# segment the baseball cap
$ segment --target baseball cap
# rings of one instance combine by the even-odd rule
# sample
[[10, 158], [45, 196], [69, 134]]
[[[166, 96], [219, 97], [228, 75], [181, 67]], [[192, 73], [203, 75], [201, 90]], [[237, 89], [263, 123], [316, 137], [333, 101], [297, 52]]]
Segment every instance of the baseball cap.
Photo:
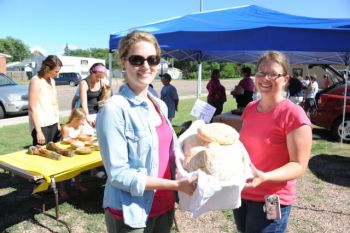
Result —
[[169, 79], [171, 79], [171, 75], [167, 73], [163, 73], [165, 74], [159, 74], [159, 77], [163, 77], [163, 78], [171, 80]]

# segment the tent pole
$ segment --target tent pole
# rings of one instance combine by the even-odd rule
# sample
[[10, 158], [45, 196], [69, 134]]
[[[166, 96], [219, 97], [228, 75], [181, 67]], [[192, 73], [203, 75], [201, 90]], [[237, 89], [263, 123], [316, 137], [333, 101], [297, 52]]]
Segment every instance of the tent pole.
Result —
[[202, 73], [202, 64], [200, 61], [198, 64], [198, 72], [197, 87], [197, 98], [198, 100], [201, 94], [201, 89]]
[[346, 70], [346, 72], [344, 74], [345, 83], [344, 98], [343, 109], [343, 113], [342, 126], [341, 124], [342, 129], [341, 144], [342, 146], [343, 144], [343, 139], [345, 135], [345, 118], [346, 110], [347, 94], [347, 86], [349, 74], [349, 65], [347, 65]]
[[112, 75], [113, 71], [112, 70], [112, 54], [113, 53], [109, 52], [109, 82], [112, 88]]
[[200, 12], [204, 11], [203, 10], [203, 0], [200, 0]]

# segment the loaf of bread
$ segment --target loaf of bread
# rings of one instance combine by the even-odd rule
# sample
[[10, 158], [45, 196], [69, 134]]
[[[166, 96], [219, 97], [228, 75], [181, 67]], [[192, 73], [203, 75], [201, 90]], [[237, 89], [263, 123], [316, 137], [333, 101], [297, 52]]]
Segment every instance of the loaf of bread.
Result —
[[212, 123], [200, 126], [197, 130], [197, 134], [194, 134], [184, 139], [182, 143], [184, 155], [183, 166], [184, 169], [189, 172], [195, 171], [199, 169], [206, 173], [215, 177], [221, 181], [229, 181], [234, 179], [242, 174], [244, 165], [243, 162], [243, 154], [239, 146], [234, 145], [239, 139], [239, 135], [237, 131], [231, 127], [222, 123]]
[[46, 149], [52, 151], [53, 151], [64, 156], [70, 157], [74, 156], [74, 152], [73, 151], [69, 149], [65, 149], [61, 148], [55, 144], [55, 143], [51, 141], [52, 142], [50, 142], [46, 145]]
[[229, 181], [235, 179], [243, 174], [244, 170], [243, 156], [241, 151], [239, 147], [232, 145], [220, 145], [215, 142], [210, 143], [205, 151], [204, 156], [205, 170], [202, 171], [215, 177], [221, 181]]
[[198, 137], [202, 140], [209, 143], [214, 142], [215, 142], [221, 145], [229, 145], [233, 144], [239, 139], [239, 135], [237, 131], [233, 128], [230, 126], [223, 123], [212, 123], [210, 124], [205, 124], [198, 128]]
[[85, 146], [84, 142], [77, 140], [75, 140], [71, 142], [72, 149], [73, 148], [75, 149], [80, 148]]
[[47, 158], [57, 160], [61, 160], [62, 156], [59, 154], [55, 152], [51, 151], [49, 151], [45, 149], [40, 146], [30, 146], [28, 149], [28, 154], [33, 155], [38, 155]]

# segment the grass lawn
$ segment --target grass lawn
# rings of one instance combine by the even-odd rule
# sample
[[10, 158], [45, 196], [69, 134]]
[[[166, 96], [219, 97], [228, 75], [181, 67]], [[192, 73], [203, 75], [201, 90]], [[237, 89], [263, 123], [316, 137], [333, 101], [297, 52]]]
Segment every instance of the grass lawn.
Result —
[[[54, 218], [55, 214], [53, 194], [48, 191], [40, 200], [30, 195], [33, 187], [29, 182], [0, 169], [0, 211], [0, 232], [16, 233], [23, 232], [106, 232], [102, 205], [104, 180], [91, 177], [89, 173], [82, 174], [83, 184], [90, 189], [85, 193], [81, 193], [66, 184], [70, 198], [66, 200], [60, 200], [60, 218], [58, 222]], [[292, 211], [288, 232], [346, 232], [350, 227], [349, 217], [350, 213], [350, 144], [341, 144], [327, 140], [327, 132], [321, 129], [315, 128], [312, 155], [307, 172], [300, 180], [298, 188], [298, 199]], [[12, 152], [27, 148], [31, 143], [31, 137], [26, 123], [0, 128], [0, 156]], [[180, 124], [185, 121], [195, 119], [189, 114], [196, 99], [181, 99], [179, 105], [179, 109], [173, 121], [174, 124]], [[235, 105], [232, 97], [228, 97], [228, 102], [225, 103], [224, 112], [234, 109]], [[48, 211], [44, 213], [39, 211], [44, 203]], [[224, 211], [227, 218], [232, 218], [231, 211]], [[232, 232], [232, 230], [224, 230], [219, 232]], [[201, 232], [212, 232], [209, 230]]]

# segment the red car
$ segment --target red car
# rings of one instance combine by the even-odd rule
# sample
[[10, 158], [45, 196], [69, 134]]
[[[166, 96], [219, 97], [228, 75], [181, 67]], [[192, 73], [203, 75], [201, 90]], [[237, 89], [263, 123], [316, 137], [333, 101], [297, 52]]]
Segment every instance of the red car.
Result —
[[[350, 81], [347, 81], [347, 92], [345, 86], [345, 78], [338, 74], [337, 81], [333, 80], [333, 85], [319, 92], [316, 97], [317, 105], [316, 109], [311, 113], [310, 117], [311, 121], [314, 125], [322, 127], [330, 130], [332, 135], [333, 139], [338, 141], [342, 138], [343, 142], [347, 142], [350, 143]], [[343, 118], [343, 114], [345, 93], [346, 92], [346, 100], [345, 115]], [[344, 126], [342, 124], [344, 118]]]

